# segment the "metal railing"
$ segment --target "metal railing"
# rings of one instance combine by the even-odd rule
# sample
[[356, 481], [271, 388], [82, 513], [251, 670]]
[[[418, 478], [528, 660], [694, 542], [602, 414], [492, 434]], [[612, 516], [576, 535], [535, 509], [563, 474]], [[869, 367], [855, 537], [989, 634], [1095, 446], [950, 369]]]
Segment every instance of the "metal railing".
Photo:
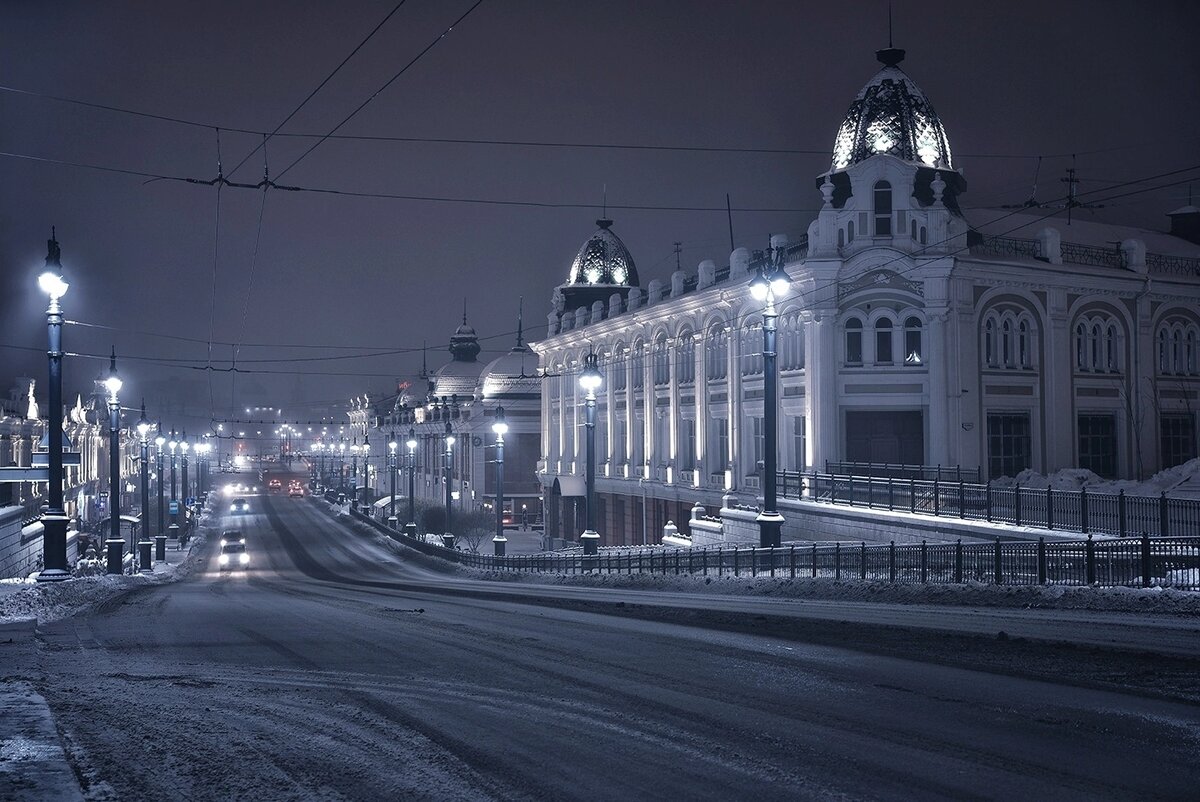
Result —
[[1168, 497], [1164, 492], [1157, 496], [1127, 495], [1123, 490], [1115, 494], [1047, 488], [1004, 487], [960, 481], [819, 473], [780, 472], [777, 487], [780, 497], [832, 504], [1040, 528], [1127, 537], [1143, 534], [1155, 537], [1200, 536], [1200, 500]]
[[911, 478], [924, 480], [961, 481], [976, 483], [981, 482], [981, 472], [979, 468], [966, 468], [959, 466], [877, 463], [850, 462], [840, 461], [826, 461], [825, 473], [837, 475], [848, 475], [903, 479]]
[[578, 551], [499, 556], [468, 553], [410, 537], [356, 511], [354, 517], [412, 548], [468, 567], [499, 571], [566, 574], [645, 574], [796, 578], [802, 577], [885, 582], [900, 584], [960, 584], [968, 582], [1002, 585], [1062, 585], [1112, 587], [1160, 586], [1200, 591], [1200, 537], [1097, 539], [1047, 543], [1044, 539], [987, 543], [846, 544], [794, 544], [771, 548], [744, 547], [670, 548], [608, 548], [590, 556]]

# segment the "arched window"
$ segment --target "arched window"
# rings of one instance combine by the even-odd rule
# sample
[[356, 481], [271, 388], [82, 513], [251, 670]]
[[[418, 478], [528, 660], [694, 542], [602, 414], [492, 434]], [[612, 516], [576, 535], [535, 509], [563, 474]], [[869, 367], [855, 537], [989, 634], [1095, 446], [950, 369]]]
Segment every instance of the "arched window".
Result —
[[1101, 351], [1103, 343], [1100, 324], [1098, 323], [1093, 323], [1090, 334], [1090, 369], [1099, 371], [1103, 369], [1104, 363]]
[[915, 219], [911, 221], [911, 237], [914, 241], [918, 239], [918, 229], [916, 220]]
[[838, 232], [837, 242], [838, 248], [844, 247], [845, 243], [845, 230], [840, 228], [839, 227]]
[[645, 383], [644, 368], [645, 359], [644, 354], [644, 345], [640, 342], [636, 342], [632, 348], [630, 358], [633, 376], [633, 386], [635, 390], [643, 388]]
[[781, 319], [779, 336], [780, 340], [779, 352], [781, 370], [797, 370], [804, 367], [804, 325], [796, 313], [791, 313]]
[[874, 191], [874, 204], [875, 236], [892, 236], [892, 191], [889, 181], [880, 181], [875, 184]]
[[875, 364], [893, 364], [893, 322], [885, 318], [880, 318], [875, 325]]
[[1186, 342], [1186, 369], [1188, 374], [1195, 375], [1198, 373], [1198, 366], [1197, 343], [1198, 337], [1196, 327], [1191, 327], [1188, 332]]
[[746, 322], [741, 330], [741, 347], [742, 369], [743, 375], [758, 375], [763, 372], [762, 335], [759, 325]]
[[1184, 373], [1184, 366], [1183, 343], [1182, 330], [1176, 327], [1172, 334], [1172, 372], [1178, 374]]
[[1030, 326], [1027, 320], [1021, 319], [1018, 324], [1018, 350], [1019, 366], [1023, 368], [1029, 368], [1032, 364], [1031, 355], [1030, 330]]
[[927, 230], [925, 226], [921, 226], [920, 231], [919, 238], [920, 244], [925, 245], [927, 242]]
[[905, 322], [905, 357], [904, 361], [906, 365], [923, 365], [922, 344], [922, 324], [920, 319], [914, 316], [909, 316]]
[[1118, 339], [1116, 326], [1110, 323], [1106, 329], [1104, 354], [1105, 356], [1105, 368], [1110, 372], [1118, 372]]
[[707, 376], [709, 380], [719, 380], [727, 377], [729, 353], [728, 346], [728, 335], [723, 324], [718, 323], [710, 327], [706, 340], [707, 362]]
[[676, 348], [676, 383], [683, 384], [693, 384], [695, 379], [695, 359], [694, 338], [690, 332], [684, 332], [678, 336]]
[[849, 365], [861, 365], [863, 360], [862, 335], [862, 322], [857, 318], [849, 318], [845, 324], [845, 362]]
[[610, 367], [612, 375], [612, 385], [615, 390], [625, 390], [627, 386], [628, 366], [626, 361], [627, 357], [627, 351], [623, 346], [619, 345], [614, 350], [614, 358]]
[[1006, 317], [1002, 322], [1001, 331], [1001, 336], [1002, 364], [1006, 367], [1013, 367], [1012, 321]]
[[1169, 346], [1168, 339], [1169, 335], [1167, 329], [1164, 325], [1158, 332], [1158, 352], [1159, 372], [1165, 374], [1170, 373]]
[[653, 352], [653, 379], [656, 387], [667, 386], [670, 381], [670, 352], [665, 334], [655, 341]]
[[984, 346], [985, 364], [992, 368], [997, 365], [996, 333], [996, 320], [994, 316], [989, 315], [985, 321], [984, 330]]
[[854, 221], [848, 221], [846, 230], [847, 232], [847, 243], [853, 242], [854, 238]]

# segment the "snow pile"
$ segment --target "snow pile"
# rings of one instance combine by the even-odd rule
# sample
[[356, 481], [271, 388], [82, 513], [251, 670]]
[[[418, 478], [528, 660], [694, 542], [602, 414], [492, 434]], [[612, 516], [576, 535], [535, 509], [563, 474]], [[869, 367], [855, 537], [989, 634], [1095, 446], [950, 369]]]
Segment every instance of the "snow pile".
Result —
[[1021, 488], [1040, 489], [1050, 487], [1056, 490], [1075, 491], [1085, 488], [1090, 492], [1116, 495], [1122, 490], [1128, 495], [1157, 496], [1164, 492], [1169, 494], [1177, 487], [1193, 479], [1200, 480], [1200, 457], [1163, 471], [1144, 481], [1126, 480], [1106, 480], [1087, 469], [1079, 468], [1062, 469], [1048, 476], [1040, 474], [1030, 469], [1022, 471], [1015, 477], [1002, 477], [991, 482], [994, 487], [1012, 487], [1019, 484]]

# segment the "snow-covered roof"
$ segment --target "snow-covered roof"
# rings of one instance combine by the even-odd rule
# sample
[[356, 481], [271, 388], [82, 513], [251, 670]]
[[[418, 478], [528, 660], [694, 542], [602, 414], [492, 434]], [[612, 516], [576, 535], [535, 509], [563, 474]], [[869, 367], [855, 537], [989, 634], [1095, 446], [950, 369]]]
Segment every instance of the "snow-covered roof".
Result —
[[1072, 243], [1100, 248], [1115, 249], [1125, 240], [1136, 239], [1144, 241], [1147, 252], [1192, 258], [1200, 257], [1200, 245], [1165, 232], [1131, 226], [1112, 224], [1084, 217], [1086, 210], [1074, 209], [1069, 226], [1065, 209], [1047, 218], [1048, 210], [1033, 208], [1029, 212], [1003, 209], [975, 209], [966, 213], [967, 220], [975, 230], [988, 237], [1000, 236], [1033, 240], [1043, 228], [1050, 227], [1057, 229], [1064, 243]]

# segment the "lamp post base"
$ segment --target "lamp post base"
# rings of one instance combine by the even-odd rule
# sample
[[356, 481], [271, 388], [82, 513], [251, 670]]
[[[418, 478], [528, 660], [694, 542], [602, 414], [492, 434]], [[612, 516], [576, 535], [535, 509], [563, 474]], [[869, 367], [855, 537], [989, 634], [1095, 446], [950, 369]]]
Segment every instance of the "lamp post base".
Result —
[[580, 535], [579, 540], [583, 548], [583, 555], [594, 555], [598, 554], [598, 548], [600, 539], [600, 535], [596, 532], [591, 530], [586, 530]]
[[394, 530], [398, 528], [398, 518], [392, 514], [387, 520], [387, 524], [390, 529]]
[[773, 548], [781, 545], [781, 532], [784, 519], [778, 512], [770, 511], [763, 511], [755, 518], [760, 528], [760, 548]]
[[501, 536], [497, 536], [493, 538], [494, 550], [494, 556], [504, 556], [506, 552], [507, 539]]
[[409, 537], [415, 539], [417, 538], [417, 526], [414, 522], [410, 522], [404, 526], [404, 534]]
[[[65, 514], [48, 512], [42, 516], [43, 530], [43, 544], [50, 543], [63, 543], [61, 552], [62, 564], [43, 569], [37, 576], [38, 582], [59, 581], [71, 578], [70, 562], [66, 554], [67, 533], [69, 526], [69, 519]], [[57, 555], [45, 555], [43, 559], [47, 562], [57, 562]], [[50, 556], [51, 560], [45, 560], [45, 556]], [[44, 555], [47, 549], [43, 546]]]
[[123, 568], [122, 564], [124, 539], [108, 539], [106, 543], [107, 556], [106, 563], [106, 572], [109, 574], [119, 574], [123, 573]]
[[142, 540], [138, 542], [140, 571], [144, 573], [148, 573], [153, 571], [153, 565], [151, 557], [151, 548], [153, 544], [150, 540]]
[[155, 561], [162, 562], [166, 560], [165, 554], [166, 550], [166, 535], [155, 535]]
[[455, 535], [451, 533], [445, 533], [442, 537], [444, 547], [448, 549], [454, 549], [455, 545]]

